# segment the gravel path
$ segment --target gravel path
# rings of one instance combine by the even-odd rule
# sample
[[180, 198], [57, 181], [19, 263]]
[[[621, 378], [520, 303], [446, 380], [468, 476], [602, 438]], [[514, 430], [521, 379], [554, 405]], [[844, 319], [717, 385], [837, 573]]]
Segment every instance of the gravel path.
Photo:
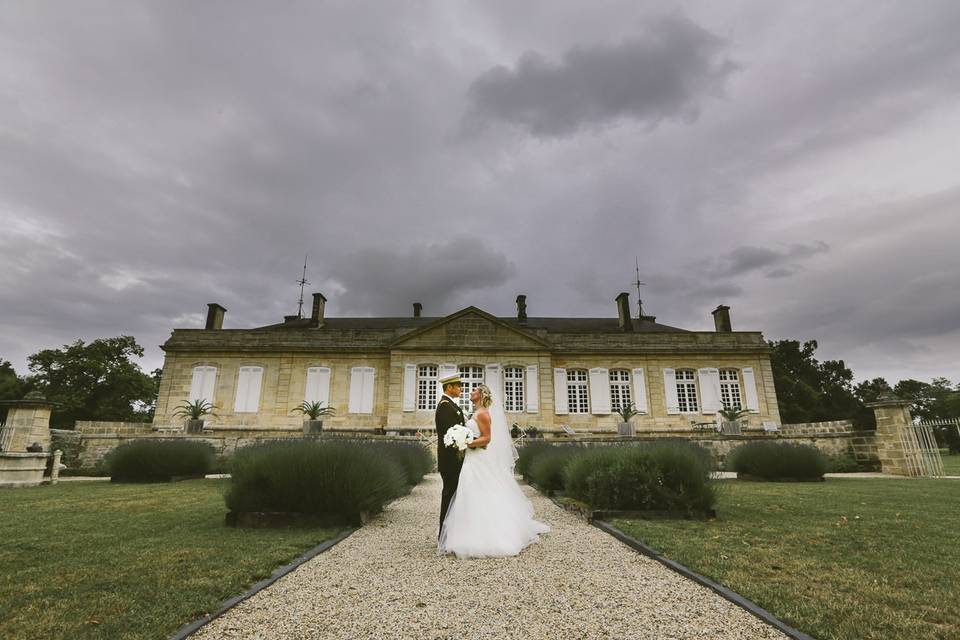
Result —
[[539, 518], [553, 529], [515, 558], [458, 561], [454, 556], [435, 556], [440, 476], [430, 475], [408, 496], [391, 504], [382, 515], [327, 552], [320, 555], [199, 630], [192, 638], [352, 638], [425, 638], [704, 638], [781, 639], [787, 637], [705, 588], [670, 571], [567, 512], [526, 486]]

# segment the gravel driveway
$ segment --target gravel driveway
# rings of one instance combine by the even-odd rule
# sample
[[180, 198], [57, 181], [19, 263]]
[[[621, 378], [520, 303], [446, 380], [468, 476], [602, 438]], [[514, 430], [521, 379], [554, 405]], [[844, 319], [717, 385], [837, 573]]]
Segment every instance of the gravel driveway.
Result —
[[327, 552], [320, 555], [199, 630], [192, 638], [385, 638], [708, 638], [779, 639], [787, 637], [705, 588], [644, 557], [524, 486], [535, 506], [538, 519], [548, 523], [553, 530], [515, 558], [458, 561], [455, 557], [435, 556], [440, 487], [439, 475], [430, 475], [408, 496], [391, 504], [382, 515]]

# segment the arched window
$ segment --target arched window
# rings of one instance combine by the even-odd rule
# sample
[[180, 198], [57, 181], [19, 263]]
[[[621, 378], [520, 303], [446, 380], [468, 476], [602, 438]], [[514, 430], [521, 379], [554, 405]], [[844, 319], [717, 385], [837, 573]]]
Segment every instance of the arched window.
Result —
[[629, 370], [611, 369], [609, 373], [611, 407], [613, 411], [617, 411], [621, 407], [626, 407], [632, 404], [633, 400], [631, 390], [631, 375]]
[[735, 369], [720, 369], [719, 373], [721, 401], [725, 409], [743, 408], [742, 398], [740, 389], [739, 378], [739, 372]]
[[568, 410], [570, 414], [589, 414], [588, 377], [587, 371], [582, 369], [567, 369], [567, 378]]
[[695, 371], [691, 369], [678, 369], [675, 374], [676, 378], [677, 397], [679, 409], [681, 413], [695, 413], [699, 411], [699, 406], [695, 378]]
[[417, 369], [417, 410], [431, 410], [435, 408], [437, 403], [438, 369], [438, 365], [427, 364], [423, 365], [419, 365]]
[[470, 395], [473, 389], [484, 382], [484, 367], [479, 365], [460, 365], [459, 370], [461, 381], [461, 385], [460, 406], [466, 410], [473, 412], [475, 408], [470, 400]]
[[525, 396], [524, 379], [525, 368], [511, 365], [503, 368], [504, 402], [504, 408], [505, 412], [520, 412], [524, 411]]

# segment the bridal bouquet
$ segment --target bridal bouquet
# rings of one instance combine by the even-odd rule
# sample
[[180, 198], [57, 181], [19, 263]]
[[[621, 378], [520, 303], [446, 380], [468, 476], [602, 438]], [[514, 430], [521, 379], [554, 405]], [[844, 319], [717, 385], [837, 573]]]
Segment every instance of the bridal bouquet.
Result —
[[465, 451], [470, 443], [475, 439], [475, 435], [470, 429], [463, 425], [458, 424], [450, 427], [446, 432], [444, 436], [444, 445], [450, 447], [455, 447], [460, 458], [464, 458]]

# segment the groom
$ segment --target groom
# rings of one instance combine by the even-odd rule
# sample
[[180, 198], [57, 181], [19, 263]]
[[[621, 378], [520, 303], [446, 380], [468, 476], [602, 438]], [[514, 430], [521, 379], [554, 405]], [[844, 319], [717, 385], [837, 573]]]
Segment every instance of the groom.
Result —
[[440, 510], [440, 524], [441, 528], [452, 497], [456, 491], [463, 462], [453, 447], [446, 447], [443, 443], [444, 437], [448, 429], [457, 424], [465, 424], [464, 414], [457, 402], [461, 392], [461, 380], [459, 374], [453, 374], [440, 379], [443, 393], [436, 407], [435, 419], [436, 431], [438, 439], [437, 466], [443, 482]]

